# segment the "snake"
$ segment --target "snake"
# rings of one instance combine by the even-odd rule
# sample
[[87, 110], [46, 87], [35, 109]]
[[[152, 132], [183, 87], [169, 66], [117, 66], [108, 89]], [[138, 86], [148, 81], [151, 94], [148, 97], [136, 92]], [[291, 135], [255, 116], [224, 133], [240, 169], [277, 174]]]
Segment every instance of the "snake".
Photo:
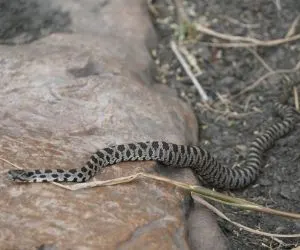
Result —
[[269, 126], [264, 132], [257, 136], [249, 146], [248, 152], [244, 166], [232, 168], [221, 164], [211, 153], [199, 146], [184, 145], [180, 145], [163, 141], [150, 141], [129, 143], [111, 146], [98, 150], [91, 156], [84, 166], [79, 168], [65, 169], [38, 169], [34, 170], [26, 169], [16, 169], [8, 171], [8, 179], [19, 182], [85, 182], [91, 179], [104, 167], [122, 162], [131, 161], [156, 161], [164, 165], [176, 168], [184, 168], [189, 167], [199, 179], [207, 185], [217, 189], [231, 190], [244, 188], [255, 181], [259, 176], [262, 165], [262, 160], [264, 152], [273, 146], [275, 141], [289, 133], [295, 127], [294, 110], [292, 107], [277, 102], [273, 105], [275, 110], [282, 120]]

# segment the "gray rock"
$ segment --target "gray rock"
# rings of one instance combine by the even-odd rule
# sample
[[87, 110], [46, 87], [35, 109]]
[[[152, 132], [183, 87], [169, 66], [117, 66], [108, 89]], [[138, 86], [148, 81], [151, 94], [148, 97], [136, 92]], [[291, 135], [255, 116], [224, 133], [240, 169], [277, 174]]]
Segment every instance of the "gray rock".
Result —
[[[196, 144], [198, 136], [197, 122], [189, 107], [170, 94], [163, 94], [144, 83], [151, 78], [147, 73], [151, 67], [151, 59], [145, 47], [156, 40], [153, 29], [145, 8], [138, 0], [128, 3], [122, 0], [110, 1], [106, 3], [97, 1], [78, 1], [66, 0], [52, 3], [61, 5], [61, 10], [70, 14], [72, 21], [70, 28], [74, 33], [55, 33], [29, 44], [14, 47], [0, 46], [1, 55], [0, 124], [1, 157], [23, 168], [69, 168], [82, 166], [96, 149], [107, 145], [146, 140], [165, 140], [176, 143]], [[118, 186], [89, 189], [71, 192], [50, 184], [37, 184], [19, 185], [8, 180], [5, 175], [1, 175], [0, 224], [1, 231], [0, 244], [2, 249], [32, 249], [45, 243], [54, 242], [57, 249], [190, 249], [185, 237], [187, 229], [181, 206], [186, 193], [181, 190], [174, 191], [174, 187], [149, 180], [142, 180]], [[155, 162], [129, 162], [106, 168], [96, 179], [110, 179], [143, 171], [156, 174]], [[189, 169], [183, 169], [167, 176], [193, 184], [198, 183]], [[6, 163], [1, 163], [1, 173], [14, 167]], [[192, 219], [201, 221], [206, 219], [205, 215]], [[192, 227], [190, 231], [197, 237]]]

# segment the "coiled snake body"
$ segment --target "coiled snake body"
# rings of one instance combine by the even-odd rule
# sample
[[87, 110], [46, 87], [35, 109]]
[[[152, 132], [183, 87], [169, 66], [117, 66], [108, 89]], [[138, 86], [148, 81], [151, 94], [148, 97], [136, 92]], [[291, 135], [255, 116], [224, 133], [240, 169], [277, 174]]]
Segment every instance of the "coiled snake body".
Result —
[[276, 112], [284, 119], [280, 122], [274, 124], [267, 129], [253, 141], [249, 148], [247, 159], [244, 167], [231, 168], [220, 164], [210, 153], [200, 147], [196, 146], [178, 145], [162, 141], [142, 142], [125, 144], [104, 148], [94, 153], [84, 167], [65, 170], [61, 169], [27, 170], [9, 170], [8, 177], [14, 181], [31, 182], [85, 182], [97, 174], [103, 167], [125, 161], [133, 161], [154, 160], [170, 166], [179, 167], [190, 167], [196, 175], [206, 183], [214, 187], [224, 189], [237, 189], [242, 188], [255, 181], [259, 174], [263, 152], [271, 147], [274, 141], [288, 133], [294, 126], [294, 115], [291, 107], [276, 103], [275, 108]]

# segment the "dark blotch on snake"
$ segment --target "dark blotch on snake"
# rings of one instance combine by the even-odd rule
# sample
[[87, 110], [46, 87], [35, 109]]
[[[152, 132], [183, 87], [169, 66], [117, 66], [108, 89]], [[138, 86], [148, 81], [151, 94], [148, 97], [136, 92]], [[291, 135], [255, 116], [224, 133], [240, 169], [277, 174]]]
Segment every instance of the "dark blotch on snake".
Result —
[[92, 154], [91, 159], [94, 163], [98, 164], [99, 160], [98, 158], [93, 155]]
[[138, 143], [142, 149], [146, 149], [147, 148], [147, 144], [142, 142], [141, 142], [139, 143]]
[[155, 150], [159, 148], [159, 143], [157, 142], [153, 142], [152, 145], [153, 149]]
[[129, 144], [128, 145], [128, 146], [131, 150], [135, 150], [137, 148], [135, 144], [131, 143]]
[[102, 159], [104, 156], [104, 154], [102, 152], [98, 151], [95, 153], [99, 156], [98, 157]]
[[28, 172], [27, 175], [29, 177], [33, 176], [34, 174], [34, 172]]
[[81, 170], [83, 172], [87, 172], [89, 170], [85, 167], [82, 167]]
[[163, 149], [160, 149], [159, 154], [159, 158], [162, 159], [163, 157]]
[[123, 145], [118, 145], [117, 147], [117, 151], [118, 149], [121, 153], [122, 152], [125, 150], [125, 146]]
[[174, 144], [171, 146], [173, 146], [173, 150], [176, 154], [178, 151], [178, 145]]
[[169, 150], [169, 144], [165, 142], [162, 142], [162, 146], [164, 150]]
[[138, 155], [141, 156], [143, 155], [143, 152], [140, 148], [138, 151]]
[[87, 165], [89, 169], [93, 169], [94, 165], [90, 162], [87, 162]]
[[109, 154], [112, 154], [113, 153], [113, 149], [111, 148], [104, 148], [103, 150]]
[[115, 158], [117, 158], [117, 160], [120, 156], [120, 155], [116, 150], [115, 154]]
[[77, 169], [71, 169], [70, 168], [69, 173], [73, 174], [77, 173]]
[[150, 147], [149, 152], [149, 156], [152, 157], [153, 155], [153, 151]]

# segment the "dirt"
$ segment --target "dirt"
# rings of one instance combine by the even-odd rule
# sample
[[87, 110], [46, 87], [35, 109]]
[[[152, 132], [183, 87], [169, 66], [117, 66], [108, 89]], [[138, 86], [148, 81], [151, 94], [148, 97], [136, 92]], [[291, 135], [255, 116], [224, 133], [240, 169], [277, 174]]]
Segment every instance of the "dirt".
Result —
[[[230, 166], [243, 163], [247, 154], [247, 147], [254, 138], [256, 134], [280, 119], [273, 114], [272, 104], [278, 100], [286, 100], [290, 105], [294, 105], [296, 99], [293, 93], [293, 87], [299, 90], [300, 77], [299, 70], [292, 70], [300, 61], [300, 40], [284, 43], [274, 46], [261, 46], [249, 48], [238, 48], [230, 47], [224, 48], [208, 45], [208, 43], [216, 43], [229, 42], [212, 36], [202, 34], [192, 28], [182, 42], [190, 54], [194, 56], [201, 71], [193, 70], [198, 80], [213, 102], [208, 106], [203, 105], [197, 90], [170, 48], [170, 40], [178, 40], [178, 16], [172, 0], [163, 1], [153, 1], [156, 12], [153, 17], [160, 39], [155, 55], [158, 73], [157, 81], [175, 88], [182, 99], [191, 104], [197, 116], [201, 130], [201, 134], [199, 138], [200, 145], [207, 149], [223, 163]], [[300, 4], [298, 0], [283, 1], [249, 0], [233, 1], [197, 0], [183, 2], [184, 11], [192, 23], [199, 23], [215, 31], [230, 35], [250, 37], [266, 41], [285, 37], [294, 25], [294, 35], [300, 33], [300, 20], [294, 22], [299, 15]], [[300, 134], [299, 118], [294, 131], [276, 142], [274, 146], [264, 154], [264, 166], [258, 180], [252, 185], [241, 191], [236, 191], [231, 194], [271, 208], [292, 212], [300, 213], [300, 152], [299, 148]], [[244, 211], [227, 206], [217, 206], [232, 220], [243, 224], [249, 227], [271, 233], [282, 234], [300, 234], [300, 221], [273, 216], [255, 212]], [[220, 219], [219, 224], [229, 240], [231, 249], [291, 249], [300, 245], [300, 238], [272, 238], [250, 233]], [[249, 91], [245, 91], [249, 86], [253, 86]], [[263, 76], [263, 80], [256, 82]]]

